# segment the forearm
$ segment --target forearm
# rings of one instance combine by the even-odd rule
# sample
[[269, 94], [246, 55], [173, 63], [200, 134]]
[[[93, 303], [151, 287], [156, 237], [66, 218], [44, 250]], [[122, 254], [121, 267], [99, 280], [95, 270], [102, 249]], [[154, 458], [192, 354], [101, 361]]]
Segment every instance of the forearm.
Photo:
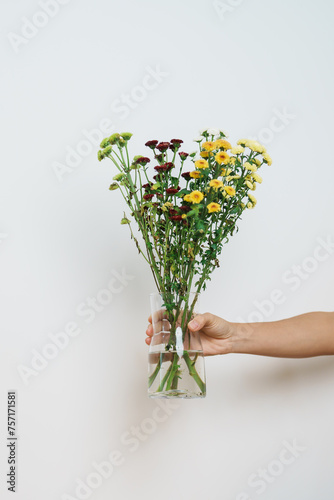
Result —
[[300, 358], [324, 355], [334, 355], [334, 313], [330, 312], [314, 312], [274, 322], [252, 323], [233, 323], [233, 333], [231, 346], [231, 351], [235, 353], [244, 353], [278, 357], [295, 358]]

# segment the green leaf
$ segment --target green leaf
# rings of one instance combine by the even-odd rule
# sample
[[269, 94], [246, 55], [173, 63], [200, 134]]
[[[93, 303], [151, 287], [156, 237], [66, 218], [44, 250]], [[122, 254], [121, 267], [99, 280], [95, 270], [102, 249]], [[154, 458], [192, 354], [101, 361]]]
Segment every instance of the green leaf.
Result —
[[182, 196], [190, 193], [190, 190], [189, 190], [185, 188], [181, 189], [177, 194], [177, 196], [182, 197]]
[[200, 231], [204, 231], [206, 227], [205, 223], [201, 220], [198, 220], [195, 225], [196, 229]]

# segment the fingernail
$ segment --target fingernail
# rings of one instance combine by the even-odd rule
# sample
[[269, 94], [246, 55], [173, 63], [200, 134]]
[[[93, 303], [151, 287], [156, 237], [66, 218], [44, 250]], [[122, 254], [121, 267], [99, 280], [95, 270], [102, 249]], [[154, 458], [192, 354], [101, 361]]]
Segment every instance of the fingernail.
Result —
[[193, 320], [189, 323], [189, 327], [195, 330], [198, 329], [199, 329], [199, 324], [194, 320]]

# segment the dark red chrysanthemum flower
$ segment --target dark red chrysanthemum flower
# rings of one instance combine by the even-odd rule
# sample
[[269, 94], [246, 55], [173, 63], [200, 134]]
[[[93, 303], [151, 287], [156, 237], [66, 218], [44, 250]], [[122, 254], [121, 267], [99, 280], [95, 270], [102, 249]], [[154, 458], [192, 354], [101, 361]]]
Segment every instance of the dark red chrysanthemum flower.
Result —
[[182, 220], [182, 216], [180, 215], [175, 215], [170, 217], [171, 220], [180, 221]]
[[154, 194], [147, 194], [142, 197], [146, 200], [151, 200], [154, 196]]
[[180, 187], [176, 187], [178, 188], [167, 188], [166, 191], [167, 194], [176, 194], [180, 189]]
[[169, 211], [170, 216], [180, 215], [178, 214], [180, 213], [176, 210], [171, 208]]
[[161, 154], [159, 154], [155, 156], [155, 159], [159, 162], [163, 161], [163, 155]]
[[179, 155], [182, 160], [184, 160], [188, 157], [188, 153], [184, 152], [179, 152]]
[[166, 164], [161, 164], [163, 165], [158, 165], [154, 167], [155, 170], [159, 172], [162, 172], [166, 170], [165, 165]]
[[145, 144], [145, 146], [147, 146], [151, 148], [152, 149], [154, 149], [158, 143], [160, 141], [154, 140], [149, 140], [151, 141], [147, 141]]
[[162, 164], [155, 167], [153, 168], [159, 172], [163, 171], [167, 171], [171, 170], [174, 166], [175, 165], [171, 162], [167, 162], [167, 163]]
[[154, 183], [150, 182], [148, 183], [142, 185], [142, 186], [145, 190], [150, 188], [153, 184]]
[[184, 179], [189, 180], [191, 179], [190, 172], [185, 172], [180, 175], [184, 178]]
[[162, 174], [160, 171], [159, 173], [154, 176], [153, 177], [154, 180], [161, 180]]
[[170, 142], [170, 143], [175, 144], [181, 145], [183, 142], [183, 140], [177, 139], [172, 139]]
[[146, 157], [140, 157], [133, 163], [137, 164], [141, 164], [145, 165], [150, 162], [150, 159]]
[[179, 207], [180, 209], [181, 210], [185, 212], [189, 212], [191, 209], [191, 207], [189, 206], [183, 206], [183, 205]]
[[169, 148], [170, 144], [169, 142], [162, 142], [157, 145], [157, 148], [160, 152], [164, 152]]
[[163, 198], [163, 194], [159, 193], [157, 193], [157, 197], [159, 198]]

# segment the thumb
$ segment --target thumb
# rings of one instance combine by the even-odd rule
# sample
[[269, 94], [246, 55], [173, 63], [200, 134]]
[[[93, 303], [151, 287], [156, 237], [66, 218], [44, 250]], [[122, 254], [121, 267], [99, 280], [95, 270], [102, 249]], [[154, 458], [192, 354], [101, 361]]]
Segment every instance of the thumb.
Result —
[[206, 322], [205, 315], [203, 314], [198, 314], [200, 315], [196, 315], [188, 324], [189, 329], [194, 332], [201, 330], [204, 326]]

